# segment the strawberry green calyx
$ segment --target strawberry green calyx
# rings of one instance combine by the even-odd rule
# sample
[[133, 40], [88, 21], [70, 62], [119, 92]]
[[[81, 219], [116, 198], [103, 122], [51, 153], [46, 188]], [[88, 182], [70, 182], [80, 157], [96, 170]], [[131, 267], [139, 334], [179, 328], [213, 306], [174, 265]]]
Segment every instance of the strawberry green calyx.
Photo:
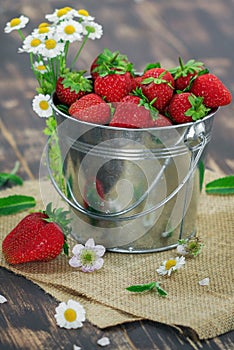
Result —
[[141, 84], [149, 84], [153, 82], [153, 83], [158, 85], [163, 84], [167, 84], [170, 88], [174, 89], [174, 88], [171, 83], [171, 82], [165, 79], [163, 79], [163, 77], [167, 72], [166, 70], [162, 72], [157, 78], [153, 77], [149, 77], [142, 80]]
[[188, 61], [184, 64], [184, 63], [181, 57], [179, 57], [179, 61], [180, 65], [174, 68], [169, 69], [169, 72], [173, 75], [174, 79], [178, 79], [180, 77], [185, 77], [189, 74], [192, 74], [197, 73], [203, 70], [204, 70], [204, 63], [199, 61], [194, 61], [196, 60], [192, 59]]
[[95, 62], [96, 66], [92, 71], [93, 72], [97, 73], [101, 76], [105, 76], [109, 74], [123, 74], [127, 72], [129, 72], [133, 75], [134, 74], [133, 69], [133, 64], [129, 61], [127, 56], [122, 54], [121, 55], [119, 51], [111, 52], [109, 49], [105, 48], [102, 53], [98, 56]]
[[69, 72], [61, 76], [63, 78], [62, 83], [65, 89], [66, 88], [70, 88], [70, 90], [76, 92], [74, 93], [78, 93], [81, 91], [87, 92], [91, 92], [92, 90], [93, 89], [91, 80], [84, 76], [84, 74], [87, 72], [84, 70], [80, 70], [82, 71], [74, 72]]
[[153, 105], [156, 100], [156, 98], [155, 98], [151, 101], [149, 101], [147, 97], [143, 94], [142, 89], [137, 87], [133, 92], [134, 97], [135, 96], [138, 96], [140, 99], [138, 106], [142, 106], [146, 109], [150, 111], [150, 113], [152, 120], [156, 120], [158, 116], [159, 112]]
[[68, 251], [67, 236], [68, 235], [71, 233], [71, 227], [69, 226], [71, 221], [71, 219], [68, 219], [67, 216], [69, 213], [69, 211], [65, 211], [61, 208], [56, 209], [52, 209], [52, 203], [50, 202], [46, 207], [45, 211], [43, 212], [49, 217], [43, 219], [47, 222], [51, 222], [57, 224], [61, 229], [64, 235], [64, 244], [63, 249], [65, 254], [68, 255]]
[[210, 108], [207, 108], [203, 103], [203, 97], [198, 97], [193, 94], [191, 94], [188, 98], [189, 101], [191, 105], [191, 109], [190, 107], [185, 113], [186, 116], [190, 116], [195, 121], [201, 119], [207, 115], [210, 110]]
[[153, 63], [147, 64], [144, 70], [144, 73], [149, 70], [153, 68], [161, 68], [161, 66], [160, 62], [155, 62], [157, 63]]

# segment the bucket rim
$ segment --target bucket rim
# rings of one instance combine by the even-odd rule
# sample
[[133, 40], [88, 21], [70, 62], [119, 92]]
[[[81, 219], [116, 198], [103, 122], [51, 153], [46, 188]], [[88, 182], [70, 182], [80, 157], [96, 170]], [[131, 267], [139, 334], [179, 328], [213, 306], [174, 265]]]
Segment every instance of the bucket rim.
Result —
[[82, 121], [66, 114], [59, 110], [54, 102], [54, 99], [56, 95], [55, 91], [52, 95], [51, 101], [50, 103], [54, 111], [59, 114], [63, 117], [74, 122], [91, 127], [97, 127], [101, 128], [105, 130], [121, 131], [129, 131], [136, 132], [149, 131], [151, 132], [157, 130], [161, 131], [162, 130], [180, 129], [181, 128], [188, 127], [197, 123], [203, 122], [210, 119], [211, 118], [216, 114], [220, 107], [215, 108], [206, 116], [205, 117], [193, 122], [178, 124], [176, 124], [168, 126], [152, 127], [148, 128], [138, 128], [116, 127], [107, 125], [92, 123]]

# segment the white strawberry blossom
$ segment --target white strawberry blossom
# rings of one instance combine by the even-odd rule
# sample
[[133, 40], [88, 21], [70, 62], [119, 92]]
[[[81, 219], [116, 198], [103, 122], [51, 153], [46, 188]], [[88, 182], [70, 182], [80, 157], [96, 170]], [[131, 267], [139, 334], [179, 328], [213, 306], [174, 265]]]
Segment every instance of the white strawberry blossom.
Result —
[[29, 22], [29, 18], [23, 15], [22, 15], [19, 17], [11, 19], [11, 21], [7, 22], [7, 23], [4, 29], [5, 33], [9, 33], [13, 31], [14, 30], [19, 30], [25, 27], [28, 22]]
[[52, 108], [50, 104], [50, 100], [51, 98], [49, 94], [45, 95], [41, 94], [35, 96], [32, 102], [32, 106], [33, 110], [37, 113], [39, 117], [46, 118], [50, 117], [52, 114], [53, 113]]
[[95, 244], [94, 240], [90, 237], [85, 244], [85, 246], [81, 244], [78, 244], [74, 246], [72, 252], [74, 255], [69, 261], [70, 266], [75, 267], [81, 267], [82, 272], [92, 272], [99, 269], [103, 266], [104, 261], [102, 257], [105, 253], [105, 249], [104, 246], [100, 245], [95, 245]]

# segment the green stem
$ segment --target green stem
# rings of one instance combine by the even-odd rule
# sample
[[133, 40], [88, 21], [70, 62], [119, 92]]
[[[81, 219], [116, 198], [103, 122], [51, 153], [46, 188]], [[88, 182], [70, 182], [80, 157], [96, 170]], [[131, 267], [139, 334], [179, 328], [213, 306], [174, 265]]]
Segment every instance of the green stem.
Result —
[[80, 54], [86, 43], [88, 39], [89, 33], [85, 36], [85, 37], [81, 46], [80, 47], [80, 48], [76, 54], [71, 64], [71, 70], [74, 66], [74, 65], [76, 62]]
[[26, 38], [25, 37], [23, 33], [19, 28], [18, 31], [20, 37], [22, 41]]

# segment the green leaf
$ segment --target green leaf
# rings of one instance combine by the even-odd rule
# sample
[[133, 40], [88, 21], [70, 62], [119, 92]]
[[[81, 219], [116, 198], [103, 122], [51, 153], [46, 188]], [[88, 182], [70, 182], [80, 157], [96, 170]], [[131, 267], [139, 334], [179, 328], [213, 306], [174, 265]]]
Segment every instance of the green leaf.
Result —
[[0, 173], [0, 187], [4, 186], [8, 181], [9, 181], [16, 185], [22, 185], [23, 183], [23, 182], [22, 178], [14, 174], [10, 173]]
[[200, 192], [202, 189], [204, 180], [205, 166], [203, 161], [201, 161], [198, 163], [199, 175], [199, 180]]
[[131, 292], [141, 293], [143, 292], [152, 290], [156, 285], [156, 282], [151, 282], [151, 283], [135, 285], [130, 286], [125, 289]]
[[214, 194], [227, 195], [234, 194], [234, 175], [229, 175], [231, 176], [226, 176], [222, 178], [217, 179], [208, 183], [205, 188], [207, 194]]
[[158, 282], [156, 282], [155, 285], [157, 291], [160, 296], [165, 297], [167, 296], [167, 292], [161, 288]]
[[11, 196], [0, 198], [0, 215], [7, 215], [14, 214], [18, 212], [35, 206], [36, 202], [34, 198], [30, 196], [20, 195], [11, 195]]

